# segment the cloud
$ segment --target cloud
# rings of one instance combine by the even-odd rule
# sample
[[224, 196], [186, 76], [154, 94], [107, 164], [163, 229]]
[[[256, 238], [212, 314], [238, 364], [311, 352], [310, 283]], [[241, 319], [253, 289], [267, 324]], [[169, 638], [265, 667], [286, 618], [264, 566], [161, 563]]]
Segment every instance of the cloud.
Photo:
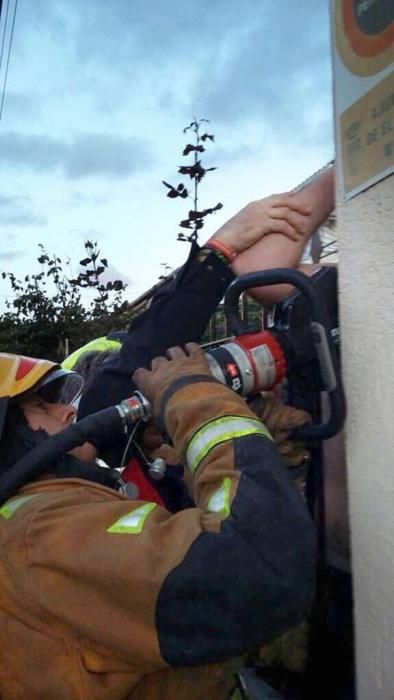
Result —
[[127, 138], [106, 134], [77, 134], [69, 141], [47, 136], [13, 132], [5, 132], [0, 135], [0, 163], [11, 166], [27, 168], [36, 172], [49, 172], [60, 169], [67, 179], [77, 179], [94, 176], [98, 177], [125, 178], [139, 172], [153, 161], [146, 143], [139, 139]]
[[34, 226], [44, 226], [47, 224], [47, 220], [45, 217], [39, 216], [33, 213], [25, 212], [2, 214], [0, 211], [0, 225], [15, 226], [19, 226], [24, 227], [33, 225]]
[[37, 215], [31, 208], [31, 201], [29, 197], [14, 195], [0, 195], [0, 225], [13, 226], [20, 226], [24, 227], [33, 225], [34, 226], [44, 226], [48, 223], [45, 217]]
[[190, 101], [198, 106], [198, 111], [218, 123], [237, 125], [256, 119], [260, 121], [262, 129], [271, 130], [272, 135], [292, 134], [297, 141], [299, 130], [308, 126], [308, 115], [311, 108], [318, 104], [320, 95], [331, 92], [331, 71], [329, 57], [329, 18], [325, 6], [312, 0], [294, 3], [266, 2], [259, 12], [246, 16], [237, 31], [220, 35], [214, 49], [217, 56], [207, 53], [206, 60], [194, 85]]
[[[311, 0], [291, 2], [244, 0], [201, 0], [196, 4], [175, 0], [169, 3], [140, 0], [117, 0], [115, 12], [112, 3], [94, 0], [87, 3], [37, 0], [24, 8], [23, 30], [34, 40], [43, 33], [47, 37], [58, 36], [65, 59], [56, 54], [54, 76], [62, 75], [65, 64], [74, 77], [69, 85], [72, 93], [79, 85], [95, 111], [100, 111], [101, 115], [122, 114], [122, 109], [132, 112], [131, 95], [139, 95], [142, 104], [170, 113], [205, 116], [219, 126], [247, 127], [249, 120], [259, 119], [262, 131], [272, 129], [279, 138], [292, 130], [295, 141], [302, 129], [309, 128], [309, 110], [325, 92], [331, 95], [330, 49], [328, 4]], [[66, 175], [71, 178], [88, 176], [94, 144], [85, 143], [83, 151], [85, 162], [80, 164], [71, 152], [65, 166]], [[103, 170], [112, 170], [111, 146], [108, 156], [103, 145]], [[45, 75], [45, 84], [55, 78]]]
[[[258, 73], [243, 74], [243, 83], [249, 83], [250, 98], [258, 86], [259, 75], [265, 63], [269, 63], [269, 70], [275, 73], [280, 70], [282, 81], [287, 76], [282, 70], [284, 64], [291, 67], [315, 41], [326, 22], [326, 40], [328, 44], [329, 23], [325, 5], [314, 0], [299, 0], [295, 3], [270, 0], [259, 3], [254, 0], [201, 0], [196, 4], [173, 0], [169, 3], [140, 0], [116, 0], [116, 11], [112, 3], [95, 0], [86, 3], [62, 0], [37, 0], [23, 9], [22, 30], [35, 38], [57, 36], [70, 71], [74, 69], [73, 81], [89, 74], [92, 91], [97, 91], [97, 86], [110, 75], [111, 82], [122, 83], [124, 93], [137, 75], [143, 77], [148, 68], [156, 69], [161, 76], [167, 68], [172, 67], [172, 84], [175, 85], [184, 65], [199, 64], [204, 73], [205, 88], [209, 93], [211, 80], [218, 66], [233, 67], [248, 53], [255, 56]], [[224, 53], [227, 57], [223, 64]]]
[[86, 205], [95, 206], [95, 207], [103, 205], [108, 202], [109, 197], [108, 194], [86, 194], [78, 190], [71, 193], [69, 199], [69, 205], [73, 207], [86, 207]]
[[[62, 21], [64, 33], [74, 46], [74, 59], [86, 66], [86, 62], [97, 62], [103, 65], [131, 65], [135, 70], [135, 59], [142, 63], [156, 63], [158, 58], [162, 61], [182, 54], [203, 52], [205, 41], [230, 27], [235, 26], [255, 8], [254, 0], [217, 0], [213, 3], [209, 0], [199, 0], [198, 6], [179, 0], [172, 0], [170, 4], [161, 2], [146, 2], [146, 0], [116, 0], [116, 12], [112, 4], [98, 0], [92, 0], [88, 3], [72, 3], [68, 2], [44, 3], [45, 13], [41, 13], [41, 20], [55, 28]], [[64, 28], [67, 24], [73, 28], [72, 39]]]
[[146, 167], [150, 160], [147, 148], [143, 142], [136, 139], [128, 139], [116, 136], [92, 134], [76, 137], [68, 150], [64, 165], [65, 174], [70, 180], [95, 175], [103, 175], [120, 178], [128, 177]]
[[4, 109], [4, 114], [3, 119], [13, 121], [17, 120], [25, 123], [27, 113], [30, 119], [40, 114], [40, 107], [36, 96], [31, 96], [7, 89], [5, 94]]
[[203, 156], [207, 165], [221, 168], [225, 165], [234, 163], [240, 160], [244, 161], [255, 156], [255, 150], [252, 146], [245, 144], [241, 144], [229, 143], [226, 147], [218, 146], [214, 148], [212, 152], [209, 152]]
[[19, 259], [26, 256], [25, 251], [15, 250], [14, 251], [0, 252], [0, 261], [9, 262]]
[[0, 194], [0, 207], [4, 207], [13, 206], [15, 205], [20, 206], [21, 203], [25, 202], [29, 199], [28, 198], [17, 195], [18, 196], [13, 195], [9, 196]]

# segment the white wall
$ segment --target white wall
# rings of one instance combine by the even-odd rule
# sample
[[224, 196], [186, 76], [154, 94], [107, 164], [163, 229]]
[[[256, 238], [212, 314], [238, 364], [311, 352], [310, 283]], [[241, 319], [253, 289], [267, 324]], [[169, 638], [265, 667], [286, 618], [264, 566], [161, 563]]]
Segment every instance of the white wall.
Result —
[[356, 652], [358, 700], [394, 700], [394, 222], [394, 176], [390, 176], [348, 202], [341, 204], [338, 196], [339, 259], [341, 320], [341, 338], [344, 378], [348, 404], [346, 436], [356, 624]]

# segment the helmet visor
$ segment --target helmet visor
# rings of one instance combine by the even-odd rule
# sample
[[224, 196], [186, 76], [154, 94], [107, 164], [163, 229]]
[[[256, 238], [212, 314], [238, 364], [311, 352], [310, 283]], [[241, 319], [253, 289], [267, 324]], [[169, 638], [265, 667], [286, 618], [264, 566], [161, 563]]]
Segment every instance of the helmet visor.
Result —
[[82, 376], [78, 373], [59, 368], [50, 373], [48, 376], [44, 378], [36, 392], [43, 400], [49, 403], [56, 403], [60, 404], [75, 405], [81, 396], [84, 383]]

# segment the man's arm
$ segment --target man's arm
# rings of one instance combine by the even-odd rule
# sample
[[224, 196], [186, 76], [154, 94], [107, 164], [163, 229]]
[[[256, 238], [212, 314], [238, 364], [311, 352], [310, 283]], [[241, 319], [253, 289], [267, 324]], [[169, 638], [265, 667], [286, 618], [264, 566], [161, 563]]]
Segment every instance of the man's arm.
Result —
[[[324, 170], [300, 191], [294, 192], [291, 196], [299, 203], [309, 208], [310, 212], [304, 225], [302, 236], [297, 240], [292, 240], [282, 234], [267, 235], [261, 240], [236, 257], [232, 265], [233, 271], [237, 276], [252, 271], [271, 269], [277, 267], [298, 268], [310, 275], [316, 267], [309, 265], [299, 265], [305, 246], [313, 233], [327, 218], [335, 206], [335, 169], [333, 165]], [[288, 285], [279, 285], [272, 287], [256, 288], [250, 291], [251, 295], [258, 301], [268, 305], [276, 303], [293, 292], [293, 288]]]
[[[78, 412], [78, 419], [125, 398], [133, 391], [131, 376], [138, 367], [149, 367], [151, 360], [171, 346], [184, 344], [191, 341], [199, 341], [211, 317], [233, 277], [230, 266], [218, 252], [205, 247], [201, 250], [193, 243], [188, 260], [171, 282], [160, 289], [149, 308], [132, 323], [120, 351], [107, 361], [82, 397]], [[278, 237], [295, 241], [302, 236], [302, 230], [309, 216], [309, 205], [288, 195], [276, 195], [249, 204], [219, 229], [212, 239], [221, 243], [235, 255], [241, 254], [274, 229]]]

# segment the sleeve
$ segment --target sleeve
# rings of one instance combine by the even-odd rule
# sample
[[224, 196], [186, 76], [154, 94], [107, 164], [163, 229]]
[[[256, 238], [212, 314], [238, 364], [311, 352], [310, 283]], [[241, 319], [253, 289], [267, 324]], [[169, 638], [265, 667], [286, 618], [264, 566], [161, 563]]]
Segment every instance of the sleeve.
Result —
[[216, 382], [202, 383], [183, 387], [171, 396], [165, 409], [165, 420], [179, 455], [183, 457], [193, 477], [197, 506], [173, 515], [156, 504], [126, 501], [116, 495], [108, 502], [87, 502], [83, 498], [79, 508], [48, 509], [38, 515], [30, 526], [28, 541], [32, 579], [41, 618], [55, 628], [64, 629], [98, 649], [103, 647], [141, 672], [147, 673], [164, 666], [183, 667], [220, 662], [256, 647], [297, 623], [306, 612], [311, 601], [314, 577], [313, 526], [303, 503], [290, 481], [267, 431], [237, 395]]
[[163, 417], [179, 457], [185, 464], [193, 479], [194, 498], [201, 511], [201, 531], [191, 545], [179, 566], [170, 572], [161, 587], [157, 605], [157, 625], [162, 654], [170, 665], [184, 666], [230, 658], [257, 647], [297, 624], [307, 612], [314, 594], [315, 560], [315, 536], [313, 523], [302, 499], [294, 487], [267, 429], [248, 408], [243, 399], [218, 383], [196, 381], [171, 393], [171, 388], [167, 389], [168, 403], [163, 408]]
[[155, 296], [149, 308], [133, 321], [118, 353], [106, 363], [82, 397], [78, 411], [78, 419], [119, 402], [130, 395], [135, 388], [131, 381], [131, 376], [138, 367], [149, 368], [152, 358], [164, 353], [167, 348], [176, 345], [183, 345], [187, 342], [200, 340], [211, 317], [233, 277], [231, 270], [213, 250], [201, 259], [200, 249], [197, 244], [193, 243], [188, 260], [178, 272], [175, 278], [161, 288]]

